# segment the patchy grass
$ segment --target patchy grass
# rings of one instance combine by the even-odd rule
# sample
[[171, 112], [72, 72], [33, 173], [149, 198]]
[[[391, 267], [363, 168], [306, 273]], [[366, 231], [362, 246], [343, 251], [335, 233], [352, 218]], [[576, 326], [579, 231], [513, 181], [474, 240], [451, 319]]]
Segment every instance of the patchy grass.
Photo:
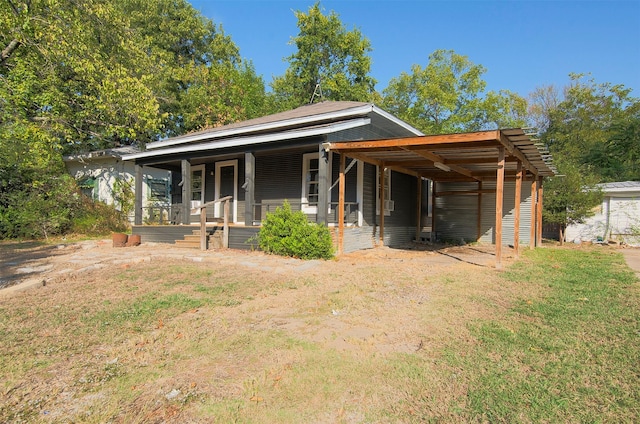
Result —
[[271, 272], [231, 266], [167, 261], [90, 272], [0, 302], [0, 370], [0, 422], [86, 422], [90, 423], [205, 422], [293, 423], [304, 422], [639, 422], [640, 295], [636, 279], [615, 251], [594, 249], [538, 249], [501, 272], [464, 262], [453, 268], [436, 268], [427, 253], [359, 262], [350, 259], [328, 262], [312, 272]]

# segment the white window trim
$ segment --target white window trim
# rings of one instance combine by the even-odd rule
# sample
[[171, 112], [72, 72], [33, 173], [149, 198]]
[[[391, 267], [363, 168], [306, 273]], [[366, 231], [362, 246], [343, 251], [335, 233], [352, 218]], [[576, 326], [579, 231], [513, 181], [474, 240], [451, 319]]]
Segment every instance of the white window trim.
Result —
[[[220, 182], [221, 168], [224, 167], [233, 166], [234, 172], [234, 189], [232, 202], [231, 206], [233, 211], [233, 223], [238, 223], [237, 209], [238, 201], [237, 203], [238, 193], [238, 159], [218, 162], [215, 163], [215, 199], [220, 198], [220, 188], [221, 180]], [[223, 203], [219, 203], [215, 205], [214, 212], [214, 218], [223, 218]]]
[[[380, 215], [380, 173], [379, 166], [376, 166], [376, 215]], [[385, 171], [385, 184], [388, 184], [388, 190], [389, 198], [384, 200], [392, 201], [391, 176], [392, 172], [390, 168], [385, 168], [384, 173]], [[391, 210], [385, 206], [384, 213], [385, 216], [391, 216]]]
[[[204, 164], [200, 165], [192, 165], [190, 168], [191, 176], [190, 180], [192, 181], [194, 171], [201, 171], [202, 175], [202, 182], [201, 201], [194, 201], [190, 199], [190, 206], [192, 215], [200, 215], [201, 209], [193, 209], [205, 203], [205, 196], [206, 174], [205, 176], [206, 169]], [[200, 202], [197, 204], [193, 202]]]
[[[309, 153], [303, 154], [302, 174], [301, 203], [301, 209], [304, 213], [309, 214], [317, 214], [317, 206], [312, 206], [308, 205], [307, 190], [307, 185], [306, 176], [309, 171], [309, 165], [311, 160], [316, 159], [319, 161], [319, 152], [315, 152], [313, 153]], [[320, 181], [318, 180], [319, 187], [320, 186]], [[319, 173], [317, 178], [320, 179]], [[329, 169], [331, 169], [330, 164], [329, 165]]]

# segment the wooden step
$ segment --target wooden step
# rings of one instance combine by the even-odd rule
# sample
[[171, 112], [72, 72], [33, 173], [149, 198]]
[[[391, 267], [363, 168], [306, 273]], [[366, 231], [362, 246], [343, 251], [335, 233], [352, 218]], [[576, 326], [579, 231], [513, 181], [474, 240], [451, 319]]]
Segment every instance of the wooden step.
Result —
[[176, 240], [175, 243], [178, 247], [185, 248], [194, 248], [198, 249], [200, 248], [200, 244], [199, 237], [197, 241], [185, 240]]

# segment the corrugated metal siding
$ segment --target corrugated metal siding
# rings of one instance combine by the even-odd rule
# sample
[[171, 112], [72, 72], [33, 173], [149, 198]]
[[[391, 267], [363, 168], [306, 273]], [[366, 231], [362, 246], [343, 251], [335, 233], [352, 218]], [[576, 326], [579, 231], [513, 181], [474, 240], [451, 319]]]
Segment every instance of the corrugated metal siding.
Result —
[[[439, 240], [459, 242], [462, 238], [465, 242], [476, 241], [477, 237], [477, 195], [451, 195], [436, 198], [436, 233]], [[514, 205], [515, 193], [515, 181], [505, 182], [503, 202], [503, 233], [502, 242], [506, 245], [513, 245], [514, 239], [514, 229], [515, 209]], [[479, 241], [489, 243], [495, 243], [495, 194], [482, 194], [481, 237]], [[522, 187], [520, 211], [520, 244], [529, 244], [531, 217], [531, 207], [530, 184], [523, 183]], [[437, 191], [474, 190], [478, 187], [477, 183], [437, 183]], [[495, 189], [495, 182], [483, 182], [483, 189]]]

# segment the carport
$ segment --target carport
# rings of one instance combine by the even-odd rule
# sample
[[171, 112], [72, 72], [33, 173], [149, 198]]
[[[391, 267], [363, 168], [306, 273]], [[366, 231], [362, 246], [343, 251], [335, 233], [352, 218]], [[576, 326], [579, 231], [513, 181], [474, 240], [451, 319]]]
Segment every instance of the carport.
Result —
[[[482, 194], [495, 193], [495, 246], [496, 268], [502, 268], [503, 193], [505, 180], [515, 180], [515, 196], [514, 251], [517, 256], [520, 248], [519, 241], [521, 191], [523, 183], [531, 183], [531, 197], [530, 249], [541, 244], [542, 224], [543, 177], [554, 176], [556, 172], [550, 153], [520, 128], [444, 135], [419, 136], [405, 138], [325, 143], [323, 148], [340, 154], [339, 182], [338, 251], [343, 252], [344, 230], [344, 213], [345, 191], [345, 165], [347, 156], [379, 167], [380, 189], [384, 186], [384, 168], [416, 177], [418, 182], [416, 195], [418, 199], [416, 214], [420, 216], [422, 183], [425, 179], [433, 181], [432, 195], [434, 208], [436, 196], [478, 196], [478, 223], [481, 219]], [[437, 191], [438, 182], [473, 182], [477, 184], [474, 190]], [[380, 214], [379, 231], [380, 244], [383, 244], [384, 230], [384, 214]], [[483, 182], [495, 182], [495, 189], [483, 189]], [[416, 238], [420, 235], [420, 219], [417, 219]], [[435, 218], [432, 223], [432, 231], [435, 231]]]

